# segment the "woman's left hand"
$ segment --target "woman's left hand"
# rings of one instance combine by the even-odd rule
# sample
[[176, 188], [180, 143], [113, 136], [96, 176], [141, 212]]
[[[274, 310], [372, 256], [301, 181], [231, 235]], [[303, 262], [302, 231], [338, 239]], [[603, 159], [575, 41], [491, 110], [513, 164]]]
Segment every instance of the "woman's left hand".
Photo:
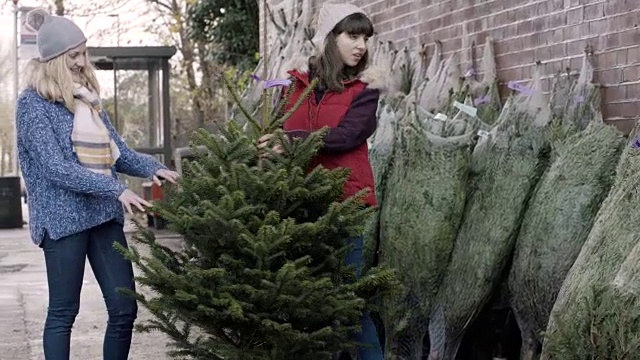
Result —
[[[274, 138], [274, 134], [268, 134], [261, 136], [258, 140], [258, 146], [257, 144], [258, 149], [263, 149], [268, 146], [268, 143]], [[284, 151], [284, 149], [280, 143], [276, 138], [276, 141], [272, 148], [273, 151], [278, 154], [282, 154]]]
[[153, 177], [153, 182], [159, 186], [163, 185], [162, 184], [160, 178], [162, 178], [170, 182], [175, 184], [179, 176], [177, 172], [166, 169], [159, 169]]

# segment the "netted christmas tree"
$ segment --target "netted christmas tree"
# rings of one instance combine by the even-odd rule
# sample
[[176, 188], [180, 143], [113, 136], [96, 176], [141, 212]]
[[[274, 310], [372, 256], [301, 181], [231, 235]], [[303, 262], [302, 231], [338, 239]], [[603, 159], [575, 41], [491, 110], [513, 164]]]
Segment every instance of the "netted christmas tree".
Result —
[[[177, 186], [167, 187], [164, 201], [155, 205], [152, 210], [167, 220], [173, 230], [184, 237], [184, 251], [174, 251], [158, 243], [150, 231], [142, 229], [135, 237], [150, 248], [150, 256], [144, 256], [133, 246], [127, 251], [120, 249], [141, 271], [136, 281], [152, 291], [153, 296], [133, 293], [154, 317], [137, 328], [144, 331], [158, 330], [167, 334], [172, 341], [172, 356], [199, 359], [329, 359], [336, 351], [353, 348], [352, 334], [359, 329], [362, 312], [379, 295], [397, 290], [394, 273], [376, 267], [357, 280], [354, 267], [346, 264], [344, 259], [351, 246], [345, 240], [360, 233], [372, 211], [362, 206], [367, 189], [348, 199], [342, 199], [342, 189], [349, 173], [348, 169], [329, 170], [319, 166], [311, 169], [312, 161], [321, 147], [326, 129], [313, 133], [306, 139], [289, 140], [279, 127], [293, 110], [286, 113], [272, 105], [273, 85], [283, 85], [286, 80], [273, 83], [266, 82], [259, 120], [245, 111], [240, 112], [247, 119], [232, 119], [216, 134], [200, 130], [193, 137], [194, 157], [183, 165], [183, 176]], [[259, 150], [256, 139], [266, 133], [274, 133], [273, 143], [282, 143], [283, 153], [274, 151], [272, 145]], [[227, 79], [227, 86], [237, 105], [241, 106], [241, 101]], [[310, 94], [309, 87], [296, 106]], [[291, 91], [285, 91], [285, 101]]]

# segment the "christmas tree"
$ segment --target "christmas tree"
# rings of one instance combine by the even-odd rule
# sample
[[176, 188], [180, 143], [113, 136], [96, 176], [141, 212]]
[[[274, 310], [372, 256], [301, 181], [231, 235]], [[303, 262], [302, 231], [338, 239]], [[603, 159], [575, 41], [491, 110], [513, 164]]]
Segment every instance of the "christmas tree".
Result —
[[[158, 330], [169, 335], [174, 348], [173, 356], [201, 359], [330, 359], [335, 352], [354, 347], [350, 335], [359, 329], [362, 312], [381, 294], [397, 290], [395, 276], [388, 270], [374, 268], [357, 280], [354, 267], [345, 265], [344, 258], [350, 248], [345, 239], [360, 234], [372, 210], [362, 206], [366, 190], [349, 199], [342, 200], [342, 187], [348, 176], [349, 169], [328, 170], [320, 166], [311, 169], [312, 161], [321, 146], [325, 128], [304, 139], [288, 140], [279, 127], [293, 110], [287, 112], [270, 108], [272, 91], [267, 84], [261, 104], [261, 120], [243, 109], [240, 113], [248, 120], [245, 127], [232, 119], [216, 134], [200, 130], [195, 133], [193, 140], [194, 157], [185, 164], [182, 178], [177, 186], [167, 188], [164, 201], [155, 205], [153, 210], [167, 220], [173, 230], [183, 236], [186, 250], [177, 252], [158, 244], [150, 231], [141, 229], [135, 238], [150, 247], [151, 256], [141, 256], [135, 247], [120, 250], [142, 271], [136, 281], [154, 291], [153, 297], [132, 293], [154, 318], [137, 328], [143, 331]], [[282, 144], [284, 152], [275, 152], [270, 146], [259, 150], [256, 140], [265, 133], [275, 133], [273, 141]], [[242, 109], [237, 93], [225, 79], [235, 103]], [[311, 86], [299, 101], [309, 95]]]

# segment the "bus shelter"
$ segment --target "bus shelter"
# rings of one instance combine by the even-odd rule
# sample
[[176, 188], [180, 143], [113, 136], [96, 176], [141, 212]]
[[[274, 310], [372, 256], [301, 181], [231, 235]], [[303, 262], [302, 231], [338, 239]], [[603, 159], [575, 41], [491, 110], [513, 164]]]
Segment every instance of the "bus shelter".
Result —
[[176, 52], [175, 47], [163, 46], [155, 47], [88, 47], [91, 62], [101, 73], [105, 71], [113, 72], [113, 96], [107, 98], [105, 105], [115, 127], [131, 147], [140, 152], [152, 155], [156, 157], [169, 167], [172, 163], [171, 134], [172, 124], [170, 113], [170, 93], [169, 89], [170, 71], [169, 61]]

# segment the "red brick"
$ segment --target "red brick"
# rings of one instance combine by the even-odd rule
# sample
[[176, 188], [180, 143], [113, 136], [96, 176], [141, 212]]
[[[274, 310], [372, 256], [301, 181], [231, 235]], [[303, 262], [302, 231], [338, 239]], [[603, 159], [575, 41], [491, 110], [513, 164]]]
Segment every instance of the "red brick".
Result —
[[604, 70], [594, 70], [594, 82], [606, 85], [619, 84], [622, 78], [621, 69], [608, 69]]
[[535, 49], [534, 52], [534, 57], [536, 61], [546, 61], [552, 58], [551, 49], [547, 46], [543, 46], [545, 47], [540, 47]]
[[551, 1], [547, 0], [547, 1], [540, 3], [536, 4], [535, 7], [535, 13], [531, 13], [534, 14], [538, 16], [542, 16], [548, 14], [553, 11], [553, 1]]
[[[620, 131], [627, 134], [632, 131], [635, 125], [636, 119], [634, 118], [632, 119], [605, 119], [605, 123], [611, 124], [611, 125], [615, 127]], [[604, 113], [606, 113], [608, 106], [605, 106], [605, 110]]]
[[[411, 14], [411, 4], [410, 2], [406, 2], [402, 4], [393, 8], [393, 12], [397, 14]], [[387, 9], [389, 7], [388, 3], [387, 5]]]
[[614, 33], [607, 35], [601, 36], [601, 43], [600, 49], [604, 50], [616, 48], [620, 46], [620, 37], [618, 33]]
[[617, 85], [615, 86], [608, 86], [603, 88], [602, 94], [602, 98], [604, 102], [609, 103], [613, 101], [617, 101], [625, 98], [626, 94], [626, 87]]
[[534, 53], [533, 49], [520, 52], [505, 54], [496, 58], [496, 66], [500, 69], [516, 67], [523, 64], [533, 63], [535, 62]]
[[640, 45], [636, 45], [638, 46], [631, 47], [627, 49], [628, 57], [629, 62], [631, 62], [635, 63], [640, 61]]
[[640, 112], [640, 101], [635, 100], [637, 101], [626, 102], [622, 104], [622, 117], [637, 117]]
[[619, 33], [620, 42], [620, 46], [632, 46], [640, 44], [640, 28], [636, 28], [625, 31]]
[[509, 69], [501, 70], [498, 71], [498, 77], [502, 80], [506, 82], [514, 80], [521, 80], [523, 77], [522, 67], [516, 67], [518, 68], [513, 68]]
[[569, 60], [569, 66], [572, 72], [573, 71], [580, 71], [582, 67], [582, 62], [583, 60], [581, 56], [577, 56], [572, 58]]
[[584, 51], [587, 44], [587, 40], [576, 40], [569, 42], [567, 45], [567, 55], [575, 55], [582, 54]]
[[[624, 85], [625, 89], [626, 87], [626, 92], [625, 96], [628, 99], [636, 99], [636, 100], [640, 99], [640, 84], [636, 83], [637, 84], [632, 84]], [[635, 115], [640, 115], [640, 111]], [[620, 98], [624, 98], [625, 97], [620, 97]]]
[[[565, 67], [564, 61], [560, 60], [556, 60], [554, 61], [543, 61], [543, 65], [544, 73], [547, 74], [556, 74], [556, 73], [564, 71]], [[538, 60], [540, 59], [535, 59]]]
[[462, 44], [462, 39], [460, 38], [453, 38], [455, 39], [451, 39], [443, 40], [442, 45], [442, 49], [443, 53], [447, 53], [455, 51], [461, 48]]
[[549, 45], [550, 52], [553, 58], [554, 57], [560, 57], [560, 56], [564, 57], [568, 55], [569, 55], [567, 50], [568, 44], [566, 43], [562, 43], [558, 44], [553, 44]]
[[547, 26], [547, 29], [556, 29], [563, 26], [567, 25], [567, 19], [564, 14], [565, 13], [554, 13], [556, 14], [551, 14], [545, 17]]
[[516, 24], [516, 31], [518, 35], [523, 35], [528, 34], [533, 32], [534, 28], [534, 20], [525, 20]]
[[488, 3], [488, 5], [490, 8], [491, 13], [495, 13], [506, 9], [505, 4], [506, 1], [502, 0], [493, 0]]
[[581, 26], [578, 24], [579, 25], [574, 25], [568, 26], [563, 29], [563, 35], [564, 39], [574, 39], [579, 37], [580, 35]]
[[609, 22], [607, 19], [598, 19], [596, 20], [592, 20], [588, 22], [588, 28], [589, 32], [595, 34], [600, 34], [608, 32]]
[[614, 32], [623, 31], [628, 29], [632, 29], [637, 23], [640, 16], [640, 12], [638, 11], [630, 12], [600, 20], [607, 23], [607, 32]]
[[637, 4], [635, 1], [625, 0], [626, 1], [620, 0], [609, 0], [605, 2], [603, 8], [603, 13], [607, 16], [626, 13], [637, 10]]
[[611, 121], [607, 121], [607, 123], [610, 123], [622, 132], [626, 134], [630, 133], [632, 131], [635, 126], [636, 122], [636, 118], [635, 117], [631, 119], [620, 119], [615, 121], [609, 122]]
[[604, 107], [604, 112], [602, 113], [606, 114], [607, 119], [608, 118], [619, 119], [623, 117], [622, 106], [623, 105], [618, 102], [608, 102]]
[[616, 59], [617, 65], [626, 65], [627, 63], [627, 56], [628, 52], [627, 49], [621, 49], [616, 52]]
[[551, 31], [551, 41], [554, 42], [560, 42], [564, 40], [564, 36], [563, 29], [556, 29]]
[[504, 52], [509, 53], [518, 52], [530, 46], [525, 45], [525, 37], [515, 37], [517, 38], [512, 38], [504, 41]]
[[569, 9], [566, 13], [567, 25], [577, 24], [583, 21], [584, 19], [584, 8], [580, 7], [581, 8], [577, 8], [570, 10]]
[[[603, 17], [605, 16], [604, 11], [604, 6], [603, 2], [597, 2], [597, 3], [585, 5], [584, 10], [584, 19], [586, 20], [590, 20], [598, 18]], [[615, 0], [608, 0], [611, 1], [617, 1]]]
[[536, 32], [541, 32], [549, 29], [547, 18], [543, 18], [538, 18], [533, 21], [533, 31]]
[[541, 46], [546, 44], [546, 40], [545, 36], [541, 33], [534, 33], [525, 37], [525, 47], [531, 47], [533, 48]]

